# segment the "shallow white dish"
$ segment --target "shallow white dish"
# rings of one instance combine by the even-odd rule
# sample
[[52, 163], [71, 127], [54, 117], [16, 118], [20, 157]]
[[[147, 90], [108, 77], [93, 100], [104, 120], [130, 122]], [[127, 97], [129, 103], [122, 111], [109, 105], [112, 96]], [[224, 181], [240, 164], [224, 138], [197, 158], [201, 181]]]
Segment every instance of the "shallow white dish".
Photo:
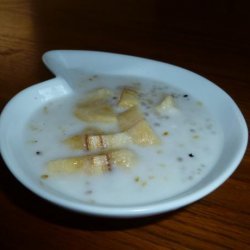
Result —
[[[246, 123], [242, 114], [235, 103], [224, 91], [208, 80], [190, 71], [168, 64], [147, 59], [124, 55], [110, 53], [89, 51], [50, 51], [45, 54], [43, 59], [48, 68], [57, 76], [55, 78], [42, 83], [37, 84], [24, 90], [14, 97], [6, 106], [2, 112], [0, 122], [1, 154], [9, 169], [20, 182], [29, 189], [41, 197], [60, 206], [79, 212], [97, 215], [116, 217], [136, 217], [156, 214], [171, 211], [191, 203], [205, 196], [220, 186], [235, 170], [242, 159], [246, 149], [248, 137], [248, 133]], [[184, 91], [187, 90], [195, 97], [199, 97], [213, 114], [220, 124], [224, 132], [224, 143], [222, 152], [216, 165], [206, 177], [200, 182], [185, 192], [171, 198], [144, 205], [124, 206], [112, 206], [93, 204], [87, 204], [71, 199], [65, 197], [45, 187], [41, 186], [39, 179], [29, 172], [29, 168], [34, 162], [27, 166], [24, 156], [25, 147], [22, 138], [24, 129], [30, 116], [45, 103], [58, 97], [68, 95], [78, 87], [74, 85], [74, 74], [72, 73], [75, 69], [90, 74], [107, 74], [115, 76], [134, 76], [153, 79], [159, 81], [163, 80]]]

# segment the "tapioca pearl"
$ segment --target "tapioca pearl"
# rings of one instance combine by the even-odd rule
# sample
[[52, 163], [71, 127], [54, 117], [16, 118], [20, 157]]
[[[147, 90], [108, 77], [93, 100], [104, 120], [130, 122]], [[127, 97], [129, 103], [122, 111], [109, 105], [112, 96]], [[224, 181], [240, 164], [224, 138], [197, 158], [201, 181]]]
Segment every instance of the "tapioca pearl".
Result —
[[154, 122], [153, 126], [154, 125], [156, 127], [160, 127], [161, 124], [158, 122]]
[[158, 165], [162, 168], [166, 168], [167, 167], [166, 163], [159, 163]]
[[178, 157], [176, 158], [177, 162], [183, 162], [183, 158], [182, 157]]
[[189, 180], [187, 181], [193, 181], [195, 177], [194, 175], [189, 175], [187, 179]]
[[196, 134], [195, 133], [192, 137], [192, 139], [196, 140], [200, 139], [200, 135]]
[[211, 124], [207, 124], [206, 127], [207, 130], [211, 130], [213, 128], [213, 124], [209, 123]]
[[165, 152], [161, 149], [157, 149], [159, 150], [156, 150], [156, 154], [160, 154], [159, 155], [164, 153]]
[[94, 194], [93, 193], [93, 190], [89, 189], [85, 191], [84, 194], [89, 196], [90, 195]]
[[167, 116], [162, 116], [163, 119], [168, 120], [170, 119], [170, 116], [166, 115]]
[[197, 174], [200, 175], [202, 171], [202, 169], [201, 168], [197, 168], [196, 171]]

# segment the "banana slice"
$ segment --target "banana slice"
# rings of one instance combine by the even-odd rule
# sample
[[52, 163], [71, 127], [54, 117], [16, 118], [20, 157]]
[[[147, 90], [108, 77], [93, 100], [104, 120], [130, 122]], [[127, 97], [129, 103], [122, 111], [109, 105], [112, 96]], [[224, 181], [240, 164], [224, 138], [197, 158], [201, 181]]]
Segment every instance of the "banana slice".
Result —
[[94, 127], [88, 127], [84, 129], [81, 134], [77, 134], [65, 139], [63, 142], [65, 144], [69, 147], [74, 150], [79, 150], [86, 149], [87, 145], [86, 144], [85, 136], [88, 135], [100, 135], [105, 133], [101, 130]]
[[65, 140], [66, 143], [73, 149], [84, 149], [90, 151], [104, 150], [108, 150], [112, 149], [119, 148], [133, 144], [144, 146], [159, 144], [159, 139], [150, 126], [146, 120], [141, 120], [132, 127], [126, 131], [119, 133], [112, 134], [92, 135], [76, 135]]
[[111, 163], [116, 166], [119, 167], [131, 168], [135, 164], [136, 160], [136, 155], [131, 151], [127, 149], [123, 149], [121, 150], [117, 150], [110, 152], [110, 155]]
[[127, 134], [132, 137], [133, 143], [140, 145], [145, 146], [159, 144], [160, 140], [159, 139], [152, 129], [147, 121], [143, 119], [136, 123], [134, 126], [127, 130]]
[[117, 134], [99, 135], [86, 135], [84, 138], [86, 149], [90, 151], [95, 150], [104, 150], [117, 148], [126, 145], [130, 144], [131, 142], [132, 141], [130, 136], [125, 133], [115, 133]]
[[73, 157], [71, 158], [61, 159], [50, 161], [47, 166], [48, 174], [71, 174], [80, 172], [84, 172], [91, 175], [99, 175], [104, 173], [110, 170], [110, 163], [108, 159], [107, 155], [94, 155], [92, 156]]
[[112, 108], [106, 101], [102, 100], [95, 100], [93, 101], [89, 101], [82, 103], [78, 104], [75, 109], [74, 113], [77, 118], [83, 121], [90, 122], [96, 122], [113, 123], [117, 121], [117, 118], [115, 113]]
[[47, 165], [47, 169], [49, 174], [55, 174], [64, 173], [69, 174], [74, 173], [80, 171], [84, 170], [83, 169], [84, 164], [86, 164], [85, 161], [86, 159], [83, 157], [73, 157], [71, 158], [61, 159], [50, 161]]
[[129, 168], [133, 166], [136, 158], [134, 153], [128, 150], [124, 149], [125, 150], [120, 150], [112, 151], [100, 154], [92, 155], [88, 155], [79, 157], [75, 157], [50, 161], [47, 165], [48, 174], [71, 174], [81, 172], [91, 175], [99, 175], [111, 171], [113, 167], [120, 167]]
[[82, 150], [82, 149], [90, 151], [112, 149], [119, 148], [125, 145], [125, 146], [131, 143], [132, 141], [131, 137], [127, 134], [122, 132], [123, 133], [107, 134], [101, 134], [97, 133], [89, 134], [81, 134], [72, 136], [64, 140], [63, 142], [68, 145], [71, 149], [76, 150]]
[[84, 148], [84, 142], [83, 137], [80, 133], [79, 135], [74, 135], [70, 137], [65, 139], [63, 142], [63, 143], [67, 144], [70, 148], [75, 150], [79, 150]]
[[[134, 144], [145, 146], [159, 144], [160, 140], [159, 139], [152, 129], [149, 124], [145, 119], [141, 119], [131, 127], [125, 131], [119, 133], [109, 134], [105, 134], [101, 131], [95, 130], [94, 129], [92, 135], [90, 131], [79, 135], [75, 135], [64, 140], [67, 145], [73, 149], [82, 149], [90, 151], [103, 150], [107, 150], [124, 147], [129, 145]], [[130, 121], [131, 125], [133, 123]]]
[[175, 101], [173, 97], [174, 96], [168, 95], [161, 101], [161, 103], [160, 104], [156, 106], [156, 111], [161, 114], [162, 113], [163, 113], [167, 110], [171, 109], [175, 107]]
[[145, 120], [143, 115], [137, 106], [135, 106], [122, 113], [118, 116], [118, 123], [121, 130], [126, 132], [132, 139], [132, 142], [136, 144], [145, 146], [150, 145], [157, 144], [161, 141], [159, 139], [152, 129], [147, 121]]
[[136, 91], [132, 89], [124, 88], [121, 94], [121, 95], [120, 99], [118, 103], [118, 106], [124, 108], [128, 108], [138, 105], [139, 101], [138, 99], [138, 95]]
[[117, 120], [118, 118], [118, 123], [121, 130], [122, 131], [124, 131], [128, 129], [138, 122], [139, 121], [144, 119], [144, 117], [143, 115], [137, 106], [135, 106], [118, 115]]
[[96, 90], [92, 92], [86, 97], [85, 101], [78, 104], [75, 109], [74, 113], [77, 118], [84, 121], [91, 122], [97, 122], [112, 123], [117, 121], [117, 119], [116, 115], [111, 106], [108, 102], [109, 97], [112, 95], [112, 91], [108, 89], [101, 88]]

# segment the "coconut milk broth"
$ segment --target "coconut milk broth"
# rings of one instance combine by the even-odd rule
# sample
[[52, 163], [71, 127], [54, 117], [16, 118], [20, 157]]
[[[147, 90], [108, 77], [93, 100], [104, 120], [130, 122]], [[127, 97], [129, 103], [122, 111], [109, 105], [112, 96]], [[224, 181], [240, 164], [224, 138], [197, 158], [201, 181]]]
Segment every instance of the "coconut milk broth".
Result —
[[[70, 197], [89, 203], [120, 205], [141, 204], [171, 197], [190, 188], [197, 183], [214, 167], [222, 148], [223, 135], [221, 129], [214, 119], [200, 100], [195, 99], [189, 94], [173, 87], [167, 83], [156, 82], [151, 80], [131, 77], [113, 77], [93, 75], [89, 76], [78, 76], [74, 81], [75, 93], [47, 103], [33, 115], [27, 126], [25, 141], [29, 149], [26, 156], [28, 161], [34, 163], [31, 170], [40, 180], [41, 184]], [[45, 179], [43, 174], [46, 173], [46, 165], [48, 161], [56, 159], [82, 155], [87, 152], [71, 150], [61, 142], [66, 138], [80, 132], [85, 128], [87, 124], [74, 117], [73, 113], [74, 107], [80, 100], [84, 100], [84, 95], [91, 90], [102, 87], [106, 87], [114, 90], [114, 94], [109, 101], [114, 105], [118, 102], [120, 90], [126, 86], [136, 87], [139, 91], [141, 107], [146, 119], [161, 140], [161, 145], [142, 147], [134, 145], [129, 148], [135, 151], [138, 159], [134, 167], [130, 169], [115, 169], [101, 176], [89, 176], [82, 173], [67, 175], [49, 176]], [[154, 108], [166, 94], [171, 94], [174, 98], [177, 107], [160, 116], [155, 113]], [[117, 125], [105, 125], [102, 129], [106, 131], [118, 131]], [[92, 126], [98, 127], [99, 123]]]

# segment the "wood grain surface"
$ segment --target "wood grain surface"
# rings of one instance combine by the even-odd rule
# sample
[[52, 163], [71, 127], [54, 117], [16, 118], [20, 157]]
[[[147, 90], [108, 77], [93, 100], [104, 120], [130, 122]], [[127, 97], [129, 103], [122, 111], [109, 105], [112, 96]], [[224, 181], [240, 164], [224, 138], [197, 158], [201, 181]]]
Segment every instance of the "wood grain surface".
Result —
[[[10, 98], [23, 89], [34, 84], [51, 78], [52, 76], [41, 62], [41, 57], [44, 52], [54, 49], [83, 49], [107, 51], [146, 57], [178, 65], [196, 72], [210, 79], [232, 96], [242, 111], [249, 124], [250, 120], [250, 20], [248, 1], [207, 1], [113, 0], [102, 1], [94, 0], [71, 0], [0, 0], [0, 111]], [[157, 216], [137, 219], [111, 219], [94, 217], [70, 212], [53, 205], [41, 199], [22, 186], [10, 173], [2, 159], [0, 161], [0, 249], [175, 249], [250, 249], [250, 153], [249, 149], [236, 172], [218, 189], [199, 201], [173, 212]]]

